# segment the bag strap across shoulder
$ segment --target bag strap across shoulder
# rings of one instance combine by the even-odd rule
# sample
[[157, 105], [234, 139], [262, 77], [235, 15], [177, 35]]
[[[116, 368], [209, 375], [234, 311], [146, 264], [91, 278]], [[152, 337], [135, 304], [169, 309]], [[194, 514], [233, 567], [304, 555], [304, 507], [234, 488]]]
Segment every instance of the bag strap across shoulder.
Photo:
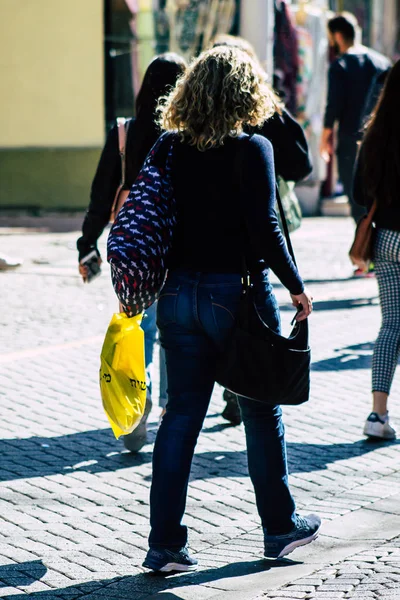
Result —
[[119, 147], [119, 151], [121, 163], [121, 180], [120, 184], [122, 188], [125, 185], [126, 177], [126, 146], [127, 130], [129, 126], [129, 120], [122, 118], [117, 118], [118, 141]]
[[370, 222], [372, 222], [376, 212], [377, 208], [377, 202], [376, 198], [371, 206], [371, 207], [366, 216], [366, 219]]

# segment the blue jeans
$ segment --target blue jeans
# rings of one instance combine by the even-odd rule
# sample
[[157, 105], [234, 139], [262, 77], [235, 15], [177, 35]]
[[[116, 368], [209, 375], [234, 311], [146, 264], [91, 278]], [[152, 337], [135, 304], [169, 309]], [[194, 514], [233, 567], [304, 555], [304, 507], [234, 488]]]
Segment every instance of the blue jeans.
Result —
[[[145, 361], [147, 388], [150, 398], [152, 394], [152, 374], [154, 347], [156, 343], [158, 334], [156, 322], [157, 304], [155, 303], [146, 310], [142, 323], [142, 328], [144, 332], [145, 356]], [[165, 353], [163, 348], [160, 348], [160, 355], [159, 359], [160, 371], [160, 382], [159, 405], [160, 407], [165, 408], [167, 400], [167, 379], [165, 361]]]
[[[161, 342], [166, 351], [168, 383], [168, 403], [166, 413], [158, 431], [153, 454], [153, 475], [150, 498], [151, 528], [149, 543], [152, 548], [181, 548], [187, 543], [187, 528], [181, 524], [185, 509], [187, 490], [192, 460], [198, 436], [204, 421], [214, 386], [217, 356], [232, 328], [239, 305], [241, 292], [241, 276], [236, 274], [205, 274], [187, 271], [173, 271], [169, 276], [158, 300], [157, 322], [160, 332]], [[295, 504], [289, 490], [285, 440], [280, 406], [272, 407], [244, 398], [239, 399], [246, 435], [249, 473], [254, 487], [258, 511], [263, 526], [269, 534], [284, 534], [292, 530], [295, 523]], [[276, 331], [280, 330], [279, 310], [266, 274], [256, 281], [256, 303], [265, 321]]]

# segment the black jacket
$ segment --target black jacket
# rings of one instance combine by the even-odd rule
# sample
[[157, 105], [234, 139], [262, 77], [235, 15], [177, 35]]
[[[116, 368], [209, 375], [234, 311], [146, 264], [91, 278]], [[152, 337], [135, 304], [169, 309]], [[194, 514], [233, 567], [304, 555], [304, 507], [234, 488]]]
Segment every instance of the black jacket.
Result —
[[386, 57], [371, 49], [362, 46], [358, 48], [355, 47], [343, 54], [331, 63], [329, 70], [328, 96], [324, 122], [324, 126], [331, 129], [337, 121], [339, 125], [339, 137], [358, 137], [361, 131], [366, 102], [375, 78], [390, 67], [390, 62]]
[[306, 139], [302, 127], [291, 115], [287, 110], [283, 110], [281, 116], [277, 113], [261, 127], [255, 130], [255, 132], [267, 138], [271, 143], [273, 147], [275, 163], [275, 171], [277, 176], [281, 176], [284, 180], [297, 182], [307, 177], [312, 171], [312, 164]]
[[[118, 132], [116, 124], [109, 132], [96, 172], [92, 185], [88, 210], [82, 226], [82, 236], [78, 239], [77, 244], [80, 260], [92, 250], [97, 248], [97, 241], [108, 223], [115, 193], [121, 179], [121, 168], [118, 144]], [[313, 169], [308, 150], [308, 146], [302, 128], [285, 109], [281, 116], [277, 113], [262, 126], [254, 131], [269, 139], [273, 147], [275, 159], [275, 173], [288, 181], [298, 181], [308, 176]], [[135, 133], [136, 121], [132, 119], [129, 126], [126, 153], [129, 155]], [[130, 169], [127, 162], [126, 185], [128, 190], [135, 181], [137, 174], [136, 169]]]

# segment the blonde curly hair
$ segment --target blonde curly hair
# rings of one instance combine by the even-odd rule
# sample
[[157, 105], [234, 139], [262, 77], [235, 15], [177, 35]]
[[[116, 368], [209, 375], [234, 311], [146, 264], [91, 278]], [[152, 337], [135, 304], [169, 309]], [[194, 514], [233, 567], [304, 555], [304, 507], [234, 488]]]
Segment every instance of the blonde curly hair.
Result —
[[242, 50], [232, 47], [218, 46], [203, 53], [190, 65], [183, 77], [179, 79], [175, 88], [169, 95], [161, 100], [158, 109], [160, 113], [159, 124], [162, 129], [169, 131], [178, 131], [183, 139], [202, 151], [222, 145], [227, 137], [234, 137], [243, 131], [244, 126], [256, 127], [261, 125], [281, 108], [275, 94], [265, 80], [265, 74], [258, 62]]

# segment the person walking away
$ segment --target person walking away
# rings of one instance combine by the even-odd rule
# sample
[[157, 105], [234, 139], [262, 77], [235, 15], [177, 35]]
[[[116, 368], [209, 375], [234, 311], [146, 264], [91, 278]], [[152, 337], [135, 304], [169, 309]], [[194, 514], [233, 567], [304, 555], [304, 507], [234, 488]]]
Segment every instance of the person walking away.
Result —
[[[276, 176], [288, 181], [297, 183], [311, 174], [313, 168], [307, 142], [302, 127], [286, 109], [277, 96], [275, 102], [275, 112], [271, 117], [255, 129], [250, 127], [246, 129], [247, 133], [255, 132], [267, 138], [273, 146]], [[238, 36], [220, 34], [214, 39], [213, 48], [222, 47], [230, 47], [237, 48], [245, 52], [254, 60], [258, 62], [258, 58], [252, 45], [245, 39]], [[221, 415], [233, 425], [239, 425], [242, 421], [241, 415], [236, 395], [225, 389], [222, 395], [226, 405]], [[265, 80], [268, 81], [268, 76], [265, 72]]]
[[372, 411], [365, 423], [364, 432], [366, 436], [387, 439], [395, 439], [396, 435], [395, 429], [389, 424], [388, 400], [400, 350], [400, 199], [399, 195], [400, 179], [400, 60], [390, 71], [376, 108], [368, 126], [361, 146], [354, 179], [354, 199], [361, 206], [370, 210], [375, 201], [376, 207], [374, 218], [376, 229], [376, 236], [374, 252], [374, 260], [382, 314], [382, 323], [374, 348], [372, 364], [372, 390], [373, 398]]
[[337, 154], [339, 177], [349, 201], [353, 218], [356, 222], [364, 213], [364, 209], [354, 202], [352, 191], [353, 185], [353, 174], [363, 123], [364, 109], [373, 83], [378, 75], [390, 66], [390, 61], [383, 55], [371, 49], [356, 43], [356, 32], [358, 25], [356, 18], [351, 13], [341, 13], [328, 21], [328, 32], [330, 45], [334, 48], [337, 58], [330, 64], [328, 76], [328, 95], [324, 121], [324, 127], [320, 149], [323, 157], [327, 162], [333, 153], [332, 135], [334, 124], [338, 123], [338, 135]]
[[[155, 120], [158, 101], [174, 87], [178, 78], [183, 74], [186, 68], [186, 60], [174, 53], [167, 53], [155, 57], [147, 69], [136, 102], [136, 118], [129, 119], [127, 123], [125, 188], [130, 189], [136, 178], [148, 153], [160, 135], [160, 130]], [[121, 180], [121, 161], [119, 152], [118, 129], [116, 124], [109, 132], [92, 184], [90, 202], [82, 227], [82, 235], [77, 242], [79, 257], [79, 271], [84, 281], [87, 281], [87, 269], [82, 263], [85, 256], [94, 251], [97, 253], [99, 266], [101, 262], [101, 257], [97, 247], [98, 240], [109, 221], [116, 192]], [[147, 420], [151, 407], [151, 376], [154, 345], [157, 337], [156, 318], [156, 305], [148, 309], [141, 324], [145, 334], [145, 356], [148, 390], [145, 413], [139, 426], [130, 434], [122, 437], [125, 447], [132, 452], [138, 452], [147, 441]], [[165, 372], [162, 362], [164, 358], [164, 353], [161, 349], [160, 354], [161, 369], [160, 386], [162, 393], [160, 400], [161, 409], [165, 408], [165, 392], [166, 384], [163, 379]]]
[[[241, 273], [244, 259], [254, 282], [257, 306], [264, 321], [276, 331], [280, 330], [279, 310], [268, 279], [271, 267], [291, 294], [293, 304], [298, 307], [297, 320], [305, 319], [312, 311], [312, 300], [288, 252], [278, 224], [275, 208], [275, 176], [272, 145], [263, 136], [243, 134], [244, 127], [259, 125], [276, 112], [275, 99], [265, 82], [264, 73], [257, 62], [236, 48], [218, 47], [205, 52], [193, 62], [161, 110], [160, 121], [174, 145], [171, 175], [177, 209], [177, 222], [168, 267], [168, 277], [158, 300], [157, 319], [161, 342], [165, 349], [168, 378], [168, 401], [165, 414], [157, 434], [153, 455], [153, 472], [150, 499], [150, 523], [149, 550], [142, 566], [155, 571], [190, 571], [196, 568], [197, 560], [190, 556], [187, 547], [187, 528], [182, 523], [193, 454], [214, 387], [218, 359], [234, 326], [242, 292]], [[284, 431], [281, 408], [239, 397], [246, 435], [249, 471], [256, 495], [257, 506], [264, 532], [266, 558], [279, 558], [316, 538], [320, 525], [319, 516], [299, 517], [289, 488]]]

